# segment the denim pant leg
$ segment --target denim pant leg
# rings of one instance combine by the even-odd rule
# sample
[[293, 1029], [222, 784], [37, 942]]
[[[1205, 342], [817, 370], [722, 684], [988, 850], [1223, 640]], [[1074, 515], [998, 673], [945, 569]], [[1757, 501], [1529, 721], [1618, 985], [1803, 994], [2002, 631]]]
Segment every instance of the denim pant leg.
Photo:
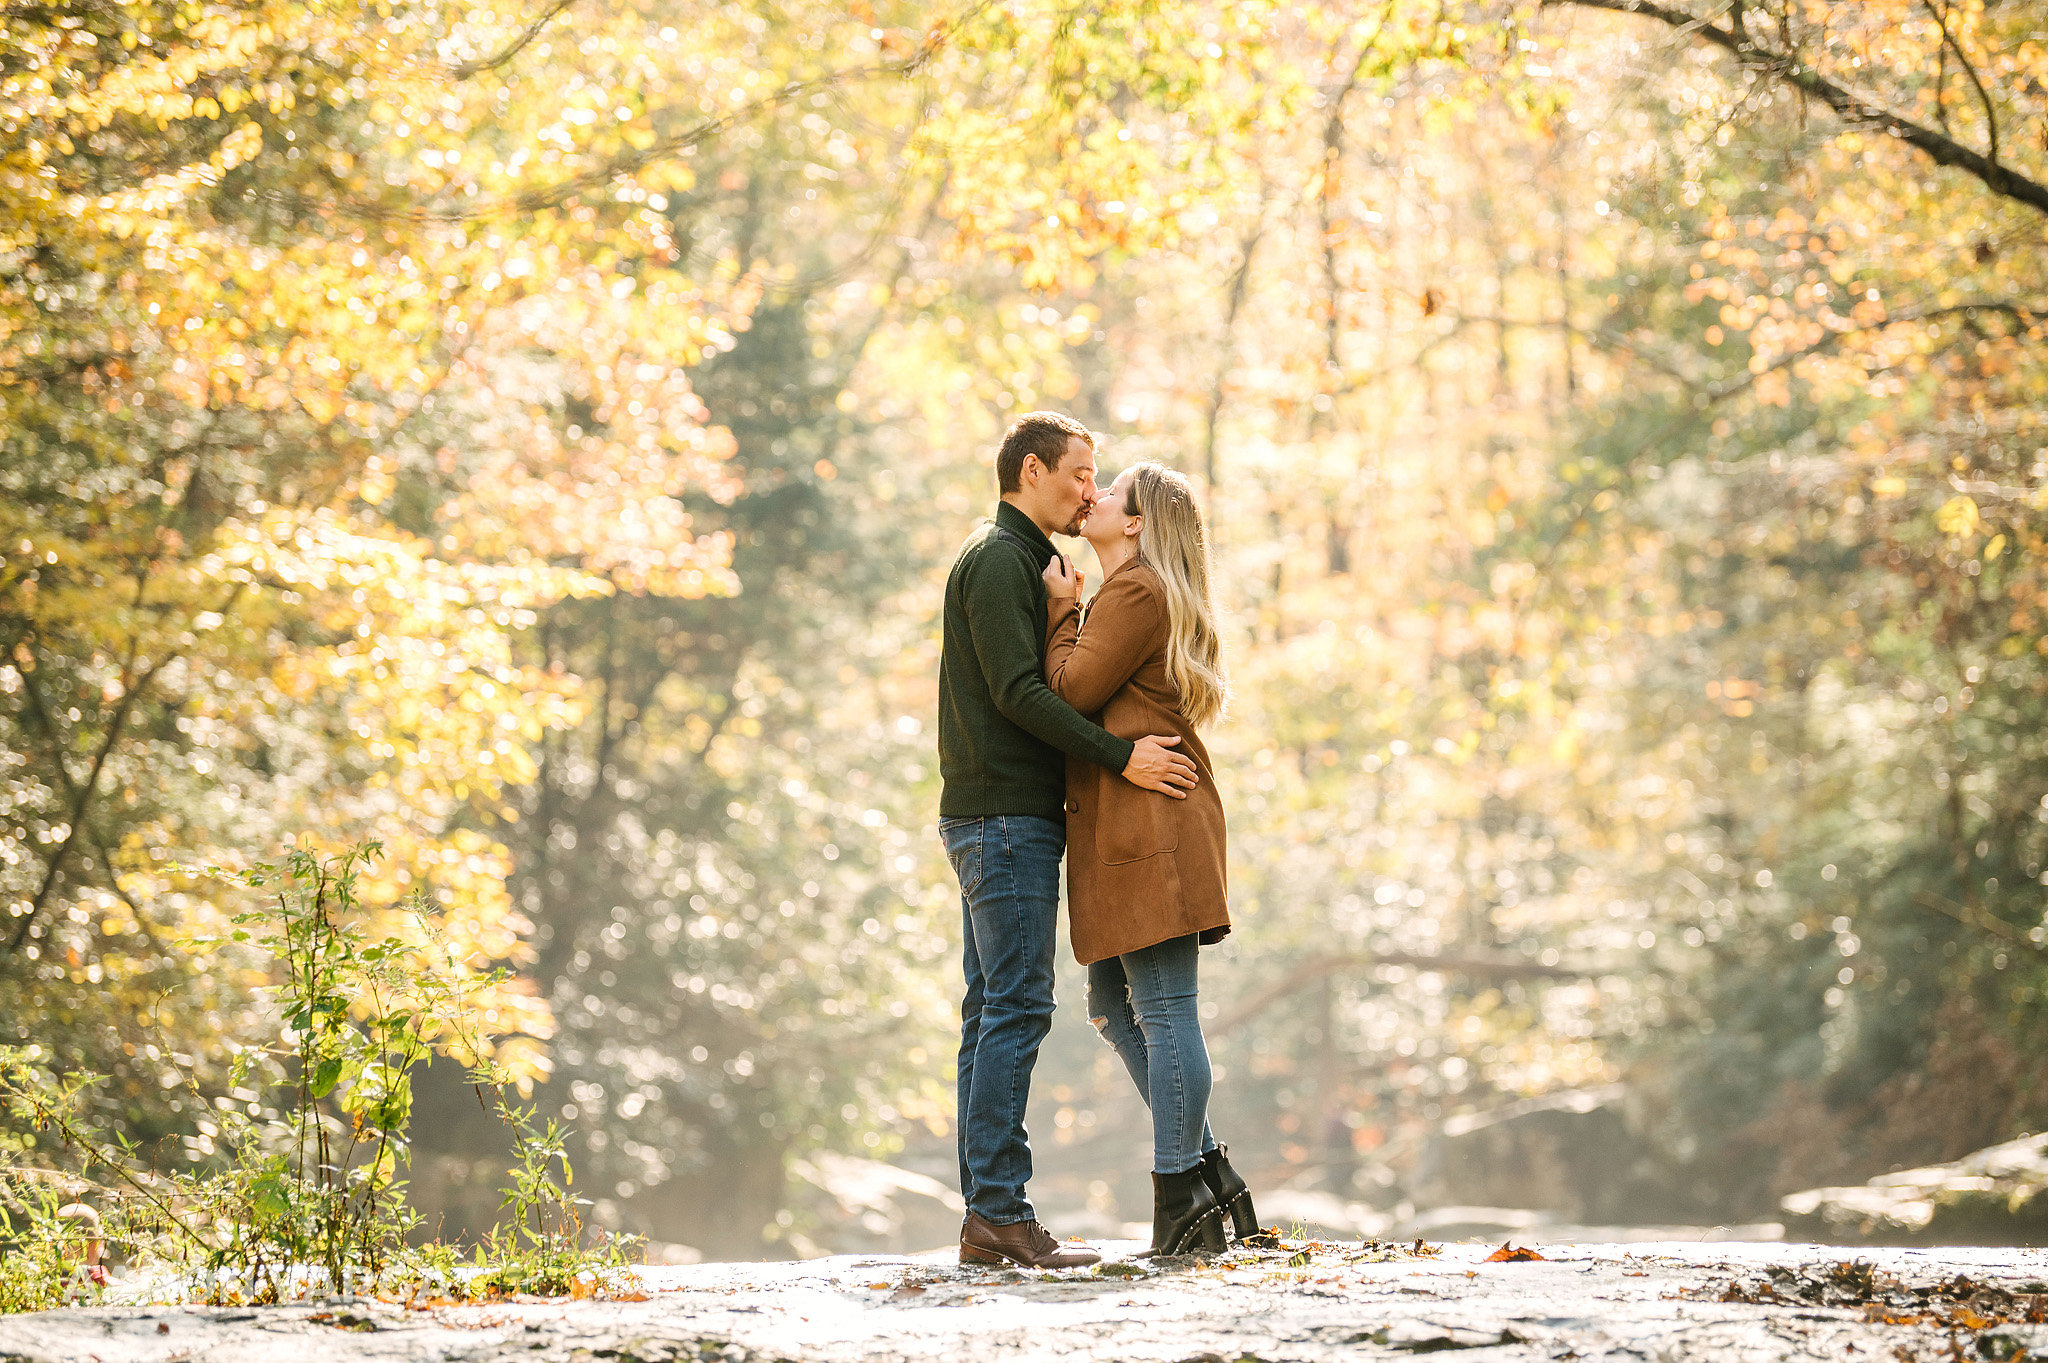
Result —
[[[960, 1191], [964, 1202], [971, 1206], [975, 1199], [975, 1184], [968, 1164], [964, 1119], [969, 1110], [981, 1010], [985, 996], [985, 986], [975, 942], [968, 896], [964, 889], [961, 899], [963, 926], [963, 972], [965, 988], [961, 1005], [961, 1038], [956, 1064], [956, 1141]], [[946, 836], [949, 859], [953, 851], [952, 830], [942, 823], [942, 836]], [[956, 859], [955, 868], [964, 888], [969, 882]], [[978, 861], [978, 846], [973, 854]]]
[[994, 1225], [1032, 1219], [1034, 1211], [1024, 1192], [1033, 1168], [1024, 1119], [1032, 1069], [1052, 1016], [1059, 867], [1065, 840], [1064, 825], [1047, 819], [1011, 815], [947, 821], [940, 828], [963, 893], [965, 991], [957, 1088], [959, 1150], [962, 1190], [968, 1209]]
[[1198, 941], [1191, 935], [1090, 965], [1088, 1007], [1091, 1020], [1121, 1059], [1154, 1116], [1155, 1171], [1184, 1172], [1217, 1147], [1206, 1117], [1212, 1075], [1199, 1021], [1197, 990]]
[[1087, 967], [1087, 1010], [1090, 1021], [1123, 1063], [1141, 1097], [1150, 1103], [1148, 1068], [1144, 1039], [1131, 1008], [1129, 986], [1121, 957], [1112, 956], [1092, 963]]

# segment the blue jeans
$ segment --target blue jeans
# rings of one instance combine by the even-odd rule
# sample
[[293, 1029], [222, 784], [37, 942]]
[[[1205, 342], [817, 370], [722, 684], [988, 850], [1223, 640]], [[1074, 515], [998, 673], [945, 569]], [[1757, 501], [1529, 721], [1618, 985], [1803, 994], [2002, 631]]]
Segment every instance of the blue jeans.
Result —
[[1119, 1056], [1152, 1111], [1155, 1173], [1185, 1173], [1216, 1146], [1206, 1118], [1212, 1084], [1210, 1063], [1199, 1020], [1197, 990], [1199, 939], [1193, 933], [1088, 966], [1088, 1012], [1091, 1020]]
[[1034, 1218], [1035, 1212], [1024, 1192], [1033, 1168], [1024, 1119], [1031, 1073], [1054, 1011], [1054, 960], [1060, 865], [1065, 846], [1064, 824], [1035, 816], [995, 815], [943, 820], [939, 831], [962, 891], [965, 991], [957, 1072], [958, 1142], [961, 1190], [968, 1209], [993, 1225], [1006, 1225]]

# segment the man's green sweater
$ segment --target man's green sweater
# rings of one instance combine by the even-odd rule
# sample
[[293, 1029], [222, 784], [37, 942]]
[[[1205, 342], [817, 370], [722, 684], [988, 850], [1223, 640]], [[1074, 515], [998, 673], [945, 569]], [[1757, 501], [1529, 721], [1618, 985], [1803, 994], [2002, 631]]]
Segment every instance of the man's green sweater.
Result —
[[[1134, 746], [1085, 719], [1052, 692], [1043, 680], [1047, 600], [1041, 573], [1056, 551], [1047, 536], [1013, 504], [999, 503], [994, 521], [984, 522], [964, 543], [948, 578], [944, 601], [938, 740], [942, 781], [941, 818], [1015, 814], [1065, 820], [1064, 754], [1072, 754], [1120, 773], [1129, 763]], [[998, 526], [1027, 542], [1030, 551], [998, 532]]]

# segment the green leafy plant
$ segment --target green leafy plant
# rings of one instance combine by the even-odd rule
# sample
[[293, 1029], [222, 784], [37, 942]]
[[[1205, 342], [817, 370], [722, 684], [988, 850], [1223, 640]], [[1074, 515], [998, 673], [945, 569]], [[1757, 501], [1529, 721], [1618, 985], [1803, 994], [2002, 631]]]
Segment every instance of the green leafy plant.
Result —
[[[0, 1047], [0, 1112], [26, 1129], [53, 1130], [87, 1177], [69, 1177], [44, 1168], [11, 1168], [0, 1172], [0, 1311], [43, 1309], [88, 1292], [77, 1274], [87, 1263], [86, 1240], [109, 1241], [166, 1261], [179, 1261], [206, 1248], [196, 1225], [180, 1215], [177, 1204], [185, 1185], [144, 1172], [138, 1153], [122, 1137], [100, 1138], [81, 1117], [86, 1096], [101, 1082], [100, 1077], [53, 1071], [44, 1065], [41, 1047]], [[61, 1201], [58, 1188], [73, 1196], [90, 1195], [94, 1205]], [[94, 1185], [88, 1179], [101, 1172], [114, 1186]]]
[[[109, 1176], [96, 1199], [118, 1223], [120, 1240], [137, 1258], [175, 1270], [183, 1294], [208, 1302], [271, 1301], [321, 1292], [401, 1292], [457, 1297], [505, 1291], [584, 1295], [627, 1289], [631, 1240], [598, 1235], [590, 1246], [569, 1188], [573, 1178], [561, 1129], [506, 1097], [508, 1075], [491, 1060], [478, 998], [504, 981], [503, 970], [474, 968], [459, 958], [440, 928], [433, 900], [417, 892], [405, 907], [411, 934], [373, 937], [365, 930], [357, 878], [382, 849], [367, 842], [331, 858], [296, 848], [280, 863], [228, 874], [264, 895], [261, 905], [235, 918], [229, 941], [196, 943], [203, 948], [258, 951], [271, 960], [279, 1030], [272, 1043], [240, 1048], [229, 1071], [232, 1093], [267, 1088], [285, 1098], [281, 1105], [212, 1103], [221, 1159], [202, 1175], [145, 1174], [137, 1150], [90, 1130], [79, 1101], [96, 1079], [51, 1071], [34, 1049], [0, 1050], [0, 1101], [17, 1121], [53, 1132], [84, 1168]], [[419, 1219], [403, 1197], [415, 1071], [435, 1053], [453, 1056], [515, 1135], [518, 1157], [504, 1195], [510, 1223], [485, 1238], [472, 1267], [461, 1266], [451, 1246], [406, 1244]], [[29, 1197], [19, 1233], [8, 1221], [0, 1273], [6, 1309], [34, 1309], [66, 1291], [65, 1228]]]
[[0, 1312], [50, 1309], [71, 1300], [96, 1298], [99, 1288], [90, 1274], [88, 1243], [99, 1236], [96, 1219], [71, 1217], [65, 1213], [83, 1210], [75, 1205], [67, 1206], [57, 1190], [30, 1177], [34, 1171], [9, 1170], [0, 1174], [0, 1287]]
[[597, 1227], [588, 1246], [585, 1242], [586, 1228], [576, 1208], [583, 1203], [569, 1192], [575, 1176], [566, 1152], [565, 1134], [553, 1118], [540, 1123], [535, 1107], [511, 1104], [502, 1084], [495, 1086], [495, 1112], [515, 1131], [518, 1160], [509, 1169], [500, 1208], [510, 1213], [479, 1250], [479, 1262], [489, 1265], [470, 1284], [475, 1291], [586, 1296], [632, 1290], [631, 1264], [640, 1244], [638, 1236], [614, 1236]]
[[486, 1283], [506, 1291], [564, 1292], [574, 1276], [582, 1222], [569, 1189], [574, 1177], [562, 1132], [554, 1118], [540, 1124], [535, 1108], [512, 1105], [501, 1097], [497, 1109], [516, 1134], [517, 1162], [510, 1167], [501, 1205], [510, 1215], [483, 1248], [486, 1258], [496, 1265], [483, 1276]]
[[233, 1238], [210, 1257], [209, 1265], [256, 1273], [261, 1289], [276, 1290], [275, 1269], [286, 1264], [318, 1265], [332, 1284], [342, 1284], [350, 1268], [376, 1280], [416, 1219], [404, 1204], [399, 1174], [405, 1158], [413, 1069], [431, 1054], [433, 1041], [464, 1040], [467, 993], [493, 975], [460, 971], [452, 960], [435, 960], [433, 948], [446, 948], [434, 930], [428, 901], [417, 894], [410, 907], [427, 949], [394, 937], [369, 942], [359, 925], [358, 871], [382, 849], [371, 842], [329, 860], [295, 849], [281, 868], [261, 866], [240, 876], [249, 886], [273, 892], [269, 906], [237, 916], [234, 938], [266, 949], [284, 970], [277, 990], [282, 1016], [281, 1050], [296, 1097], [284, 1119], [261, 1131], [241, 1114], [232, 1114], [230, 1144], [257, 1157], [238, 1159], [228, 1201], [241, 1204]]

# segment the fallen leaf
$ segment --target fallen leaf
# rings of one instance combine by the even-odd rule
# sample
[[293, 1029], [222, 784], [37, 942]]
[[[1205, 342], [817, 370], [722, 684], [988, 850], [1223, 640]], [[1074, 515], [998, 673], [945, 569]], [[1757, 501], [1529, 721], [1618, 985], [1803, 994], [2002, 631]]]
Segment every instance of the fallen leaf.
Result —
[[1545, 1257], [1528, 1247], [1516, 1248], [1510, 1243], [1505, 1243], [1484, 1261], [1486, 1262], [1510, 1262], [1543, 1261]]

